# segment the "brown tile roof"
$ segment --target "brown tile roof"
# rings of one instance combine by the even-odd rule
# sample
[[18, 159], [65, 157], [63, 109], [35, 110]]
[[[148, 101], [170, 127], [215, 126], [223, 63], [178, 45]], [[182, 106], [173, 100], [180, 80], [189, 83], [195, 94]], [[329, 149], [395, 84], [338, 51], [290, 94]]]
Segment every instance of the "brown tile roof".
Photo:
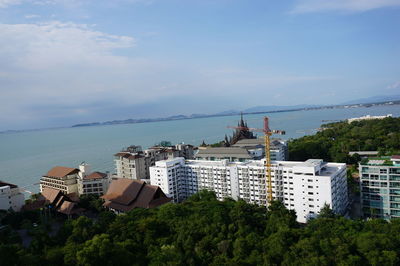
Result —
[[60, 190], [49, 188], [44, 188], [40, 196], [36, 201], [29, 204], [24, 205], [22, 209], [23, 211], [36, 210], [42, 208], [46, 206], [46, 204], [51, 204], [52, 210], [68, 215], [74, 214], [78, 214], [85, 210], [77, 207], [77, 202], [79, 202], [79, 198], [77, 193], [72, 193], [65, 195]]
[[138, 194], [142, 187], [145, 183], [144, 181], [135, 180], [122, 178], [118, 178], [120, 179], [113, 180], [110, 185], [107, 192], [103, 197], [104, 199], [112, 201], [120, 204], [127, 205], [134, 200], [135, 200]]
[[64, 214], [70, 215], [71, 213], [72, 215], [72, 211], [75, 206], [75, 203], [67, 201], [64, 201], [58, 210], [60, 212]]
[[74, 202], [78, 202], [80, 201], [78, 193], [74, 192], [64, 195], [69, 199], [67, 200]]
[[135, 207], [148, 208], [150, 203], [159, 188], [160, 187], [148, 185], [146, 184], [142, 189], [136, 199], [135, 206]]
[[102, 179], [108, 176], [107, 175], [106, 173], [98, 172], [94, 172], [89, 175], [84, 178], [87, 179]]
[[148, 185], [143, 181], [127, 179], [120, 178], [120, 179], [113, 180], [106, 194], [102, 198], [106, 200], [103, 206], [125, 212], [137, 207], [144, 208], [151, 208], [156, 207], [172, 200], [166, 196], [159, 187], [155, 186]]
[[56, 199], [57, 199], [60, 194], [62, 194], [63, 193], [59, 190], [54, 189], [45, 187], [44, 189], [43, 187], [42, 195], [46, 200], [49, 204], [54, 204]]
[[70, 174], [74, 174], [79, 172], [79, 169], [73, 168], [64, 167], [60, 166], [55, 166], [57, 167], [54, 167], [45, 175], [51, 177], [56, 177], [61, 178]]

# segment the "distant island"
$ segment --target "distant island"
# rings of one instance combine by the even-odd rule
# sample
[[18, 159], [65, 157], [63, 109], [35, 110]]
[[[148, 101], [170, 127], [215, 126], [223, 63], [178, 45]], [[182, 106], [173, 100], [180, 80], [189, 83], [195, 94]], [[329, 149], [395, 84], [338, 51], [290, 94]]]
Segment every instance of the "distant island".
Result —
[[388, 101], [369, 103], [348, 104], [332, 105], [325, 106], [309, 105], [285, 106], [260, 106], [247, 109], [243, 111], [230, 110], [214, 114], [202, 114], [182, 115], [178, 115], [161, 118], [145, 118], [133, 119], [117, 120], [102, 122], [96, 122], [76, 124], [71, 127], [105, 126], [106, 125], [128, 124], [153, 122], [168, 121], [190, 119], [203, 118], [216, 117], [229, 116], [233, 116], [241, 114], [255, 114], [272, 113], [285, 112], [304, 111], [324, 109], [347, 108], [369, 107], [383, 105], [400, 105], [400, 100], [396, 100], [394, 101]]

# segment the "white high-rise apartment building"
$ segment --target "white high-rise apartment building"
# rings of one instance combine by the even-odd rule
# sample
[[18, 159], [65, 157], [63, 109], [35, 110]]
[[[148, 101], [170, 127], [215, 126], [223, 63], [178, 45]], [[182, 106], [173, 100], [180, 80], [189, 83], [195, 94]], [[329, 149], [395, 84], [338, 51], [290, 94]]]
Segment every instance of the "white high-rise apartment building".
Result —
[[[243, 162], [230, 162], [226, 160], [216, 161], [185, 160], [181, 157], [169, 160], [156, 162], [155, 166], [150, 168], [150, 180], [152, 185], [160, 186], [163, 191], [176, 202], [180, 202], [200, 190], [205, 189], [214, 191], [219, 200], [229, 197], [235, 199], [242, 199], [247, 202], [262, 205], [267, 205], [266, 182], [264, 160]], [[339, 163], [325, 163], [321, 160], [308, 160], [304, 162], [272, 161], [272, 186], [274, 198], [283, 202], [286, 208], [296, 210], [298, 222], [304, 222], [317, 215], [324, 204], [328, 204], [335, 213], [344, 214], [348, 205], [346, 171], [346, 165]]]

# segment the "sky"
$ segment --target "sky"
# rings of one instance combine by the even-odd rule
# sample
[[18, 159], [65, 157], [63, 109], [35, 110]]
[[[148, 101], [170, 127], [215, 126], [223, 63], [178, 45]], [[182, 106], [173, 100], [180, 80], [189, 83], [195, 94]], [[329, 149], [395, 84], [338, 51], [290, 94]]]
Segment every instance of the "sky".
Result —
[[0, 0], [0, 130], [68, 126], [72, 124], [119, 119], [162, 117], [180, 114], [209, 114], [233, 109], [240, 110], [255, 106], [313, 104], [337, 104], [355, 99], [379, 95], [400, 95], [400, 0], [184, 0]]

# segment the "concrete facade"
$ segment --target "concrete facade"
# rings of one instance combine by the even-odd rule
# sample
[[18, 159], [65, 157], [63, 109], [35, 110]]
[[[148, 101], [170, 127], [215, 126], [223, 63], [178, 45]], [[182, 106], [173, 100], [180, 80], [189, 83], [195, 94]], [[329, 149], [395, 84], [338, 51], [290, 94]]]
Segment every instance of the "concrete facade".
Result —
[[187, 159], [192, 159], [194, 155], [194, 148], [192, 145], [184, 144], [176, 144], [178, 145], [165, 147], [161, 146], [155, 146], [150, 148], [143, 151], [140, 146], [131, 146], [116, 154], [115, 153], [116, 175], [117, 178], [123, 178], [139, 180], [146, 180], [150, 178], [149, 167], [154, 166], [157, 161], [170, 159], [179, 157], [183, 157]]
[[102, 195], [106, 192], [111, 179], [109, 173], [91, 172], [89, 164], [83, 163], [79, 165], [79, 169], [77, 168], [72, 168], [57, 166], [53, 168], [46, 174], [41, 178], [40, 183], [40, 192], [43, 192], [43, 188], [49, 188], [58, 190], [66, 194], [75, 193], [79, 195], [85, 195], [89, 194]]
[[0, 181], [0, 210], [8, 210], [12, 209], [14, 211], [18, 212], [24, 204], [25, 202], [25, 198], [21, 190], [18, 186]]
[[361, 199], [361, 204], [364, 217], [375, 217], [382, 218], [389, 220], [392, 218], [400, 218], [400, 156], [394, 156], [391, 158], [386, 158], [370, 159], [365, 162], [360, 163], [359, 167]]
[[[214, 191], [219, 201], [225, 198], [242, 199], [249, 203], [267, 206], [267, 187], [266, 182], [264, 160], [241, 162], [231, 162], [227, 160], [215, 161], [185, 161], [182, 157], [170, 160], [157, 162], [155, 166], [150, 168], [150, 184], [159, 186], [168, 196], [173, 198], [174, 202], [180, 202], [200, 190], [205, 189]], [[348, 202], [347, 192], [346, 165], [337, 163], [325, 163], [320, 160], [309, 160], [305, 162], [272, 161], [272, 187], [274, 199], [282, 201], [287, 208], [296, 210], [298, 222], [304, 222], [317, 215], [324, 204], [328, 204], [335, 213], [345, 214]]]

